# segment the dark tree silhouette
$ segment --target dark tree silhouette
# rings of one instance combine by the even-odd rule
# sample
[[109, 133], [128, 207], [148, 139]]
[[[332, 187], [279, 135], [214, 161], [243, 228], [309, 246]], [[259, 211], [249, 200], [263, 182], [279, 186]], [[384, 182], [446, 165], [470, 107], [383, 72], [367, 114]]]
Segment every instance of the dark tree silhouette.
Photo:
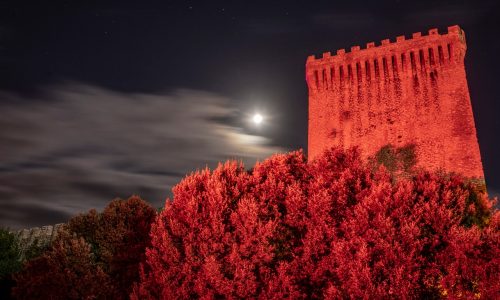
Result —
[[13, 291], [14, 296], [18, 299], [88, 299], [103, 298], [114, 295], [115, 290], [108, 275], [96, 263], [89, 244], [82, 238], [74, 237], [67, 232], [62, 232], [61, 237], [54, 242], [51, 248], [39, 257], [27, 262], [22, 271], [15, 276], [17, 284]]
[[126, 299], [131, 291], [132, 284], [139, 279], [139, 264], [145, 260], [144, 250], [150, 243], [149, 233], [151, 224], [156, 216], [156, 210], [136, 195], [126, 200], [114, 200], [100, 213], [93, 210], [86, 214], [82, 214], [74, 218], [67, 224], [50, 249], [39, 257], [27, 263], [21, 272], [16, 277], [17, 285], [14, 289], [14, 295], [22, 299], [85, 299], [89, 298]]

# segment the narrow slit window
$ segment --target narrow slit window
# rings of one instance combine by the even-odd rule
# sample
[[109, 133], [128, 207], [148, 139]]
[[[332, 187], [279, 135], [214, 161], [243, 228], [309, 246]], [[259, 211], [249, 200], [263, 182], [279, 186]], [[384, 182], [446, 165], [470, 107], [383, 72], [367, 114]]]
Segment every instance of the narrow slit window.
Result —
[[384, 56], [382, 60], [383, 64], [383, 68], [384, 76], [387, 77], [388, 75], [388, 67], [387, 60]]
[[424, 52], [421, 48], [421, 50], [419, 50], [419, 54], [420, 64], [423, 71], [425, 68], [425, 63]]
[[365, 68], [366, 76], [367, 80], [371, 80], [370, 65], [369, 61], [365, 61]]
[[344, 73], [343, 66], [340, 66], [339, 69], [339, 77], [340, 83], [342, 83], [344, 78]]
[[398, 66], [396, 61], [396, 57], [393, 55], [391, 59], [392, 66], [394, 74], [396, 74], [398, 71]]
[[323, 88], [327, 90], [328, 90], [328, 86], [326, 74], [326, 69], [323, 69], [322, 72], [322, 76]]
[[374, 61], [374, 65], [375, 77], [378, 78], [380, 76], [379, 71], [380, 71], [379, 68], [378, 61], [376, 58]]
[[432, 48], [430, 48], [428, 49], [429, 53], [429, 57], [430, 65], [433, 66], [435, 65], [434, 53], [434, 49]]
[[443, 64], [444, 62], [444, 55], [443, 48], [440, 44], [438, 47], [438, 51], [439, 59], [440, 64]]
[[360, 63], [358, 61], [356, 64], [356, 69], [357, 79], [358, 83], [361, 82], [362, 75]]
[[416, 68], [415, 55], [413, 51], [411, 52], [410, 53], [410, 57], [412, 72], [416, 72]]
[[401, 61], [402, 69], [404, 72], [407, 68], [406, 63], [406, 57], [404, 53], [402, 54], [401, 55]]
[[450, 61], [452, 58], [452, 49], [451, 44], [447, 44], [448, 53], [448, 57]]

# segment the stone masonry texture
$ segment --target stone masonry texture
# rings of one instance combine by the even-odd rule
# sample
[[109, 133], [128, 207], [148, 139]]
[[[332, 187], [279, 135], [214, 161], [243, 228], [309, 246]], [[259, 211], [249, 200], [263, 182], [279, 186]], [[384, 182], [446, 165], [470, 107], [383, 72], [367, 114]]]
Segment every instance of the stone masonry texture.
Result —
[[22, 259], [24, 256], [24, 254], [31, 246], [36, 245], [42, 247], [48, 246], [52, 243], [59, 233], [62, 228], [63, 228], [64, 224], [57, 224], [52, 226], [52, 225], [40, 227], [36, 227], [28, 229], [23, 229], [12, 233], [17, 237]]
[[430, 170], [439, 169], [471, 177], [484, 178], [483, 170], [464, 64], [466, 43], [464, 31], [456, 25], [448, 27], [447, 33], [440, 34], [437, 29], [430, 29], [427, 35], [414, 32], [410, 40], [400, 35], [393, 41], [386, 39], [376, 46], [373, 42], [367, 44], [365, 49], [353, 45], [348, 53], [343, 49], [337, 50], [336, 54], [324, 53], [322, 58], [308, 57], [306, 64], [306, 79], [309, 91], [308, 152], [311, 160], [327, 148], [334, 146], [348, 147], [358, 146], [365, 158], [373, 155], [382, 147], [388, 144], [399, 147], [411, 144], [416, 145], [417, 166]]

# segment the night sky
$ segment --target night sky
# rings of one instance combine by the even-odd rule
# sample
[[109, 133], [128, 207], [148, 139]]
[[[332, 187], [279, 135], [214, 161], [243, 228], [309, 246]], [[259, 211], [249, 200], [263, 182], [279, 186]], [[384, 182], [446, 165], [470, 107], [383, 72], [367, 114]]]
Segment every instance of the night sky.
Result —
[[[241, 159], [249, 167], [273, 153], [302, 148], [307, 151], [307, 92], [304, 69], [307, 56], [389, 38], [404, 34], [409, 38], [411, 33], [437, 27], [443, 33], [448, 25], [459, 24], [467, 35], [466, 69], [488, 189], [493, 196], [500, 193], [499, 93], [500, 73], [500, 2], [496, 1], [163, 1], [33, 1], [0, 1], [0, 226], [19, 228], [52, 224], [66, 221], [75, 214], [94, 208], [101, 209], [112, 199], [137, 194], [159, 208], [171, 194], [171, 187], [191, 172], [229, 158]], [[249, 121], [255, 111], [264, 115], [264, 122], [258, 126]]]

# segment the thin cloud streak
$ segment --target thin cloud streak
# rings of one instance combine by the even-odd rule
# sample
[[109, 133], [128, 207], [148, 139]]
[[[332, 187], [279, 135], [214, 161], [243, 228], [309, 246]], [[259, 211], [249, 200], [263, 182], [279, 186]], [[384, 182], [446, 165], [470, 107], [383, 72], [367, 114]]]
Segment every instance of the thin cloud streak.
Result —
[[17, 95], [2, 93], [0, 128], [0, 210], [2, 214], [0, 225], [16, 228], [45, 225], [47, 221], [60, 222], [75, 214], [94, 208], [100, 209], [113, 198], [138, 194], [158, 207], [162, 206], [172, 187], [186, 174], [206, 166], [215, 167], [219, 161], [230, 159], [242, 160], [249, 169], [255, 161], [285, 150], [271, 145], [271, 141], [264, 137], [246, 133], [244, 129], [223, 121], [232, 119], [241, 114], [230, 99], [208, 92], [192, 90], [179, 90], [162, 94], [125, 94], [94, 86], [77, 83], [68, 83], [44, 89], [43, 95], [37, 99], [25, 99]]

